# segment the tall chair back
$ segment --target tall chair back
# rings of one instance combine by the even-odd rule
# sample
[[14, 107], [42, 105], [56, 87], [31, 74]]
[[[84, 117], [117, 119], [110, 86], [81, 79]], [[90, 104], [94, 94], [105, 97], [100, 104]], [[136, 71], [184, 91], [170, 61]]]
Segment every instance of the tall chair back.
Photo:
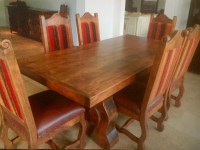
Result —
[[174, 32], [176, 24], [177, 18], [175, 15], [173, 18], [173, 20], [169, 19], [165, 14], [162, 14], [158, 16], [159, 17], [154, 18], [154, 15], [151, 15], [149, 26], [148, 33], [147, 37], [151, 39], [155, 39], [160, 40], [162, 36], [166, 35], [170, 35], [169, 36]]
[[[163, 123], [167, 116], [167, 106], [166, 104], [169, 91], [176, 64], [180, 58], [180, 55], [183, 49], [185, 42], [187, 38], [187, 31], [182, 32], [182, 34], [178, 31], [174, 31], [171, 36], [166, 35], [161, 38], [159, 47], [153, 64], [151, 70], [147, 85], [144, 86], [144, 84], [136, 81], [127, 87], [116, 93], [113, 97], [117, 106], [118, 111], [132, 118], [126, 121], [124, 125], [120, 126], [116, 124], [116, 129], [121, 133], [123, 133], [138, 144], [137, 149], [141, 150], [146, 149], [144, 143], [148, 135], [148, 130], [147, 119], [150, 118], [157, 123], [157, 128], [160, 132], [164, 130], [164, 125]], [[140, 122], [141, 130], [141, 134], [140, 138], [130, 133], [126, 128], [135, 120], [137, 120]], [[155, 117], [154, 115], [158, 110], [161, 114], [159, 118]]]
[[54, 14], [52, 17], [46, 20], [44, 16], [40, 16], [40, 23], [42, 34], [42, 39], [45, 51], [47, 53], [51, 51], [61, 50], [72, 47], [73, 45], [72, 31], [71, 30], [70, 19], [68, 19], [64, 18], [57, 14]]
[[[69, 145], [65, 145], [62, 149], [71, 149], [78, 146], [81, 150], [85, 147], [85, 143], [84, 139], [86, 130], [85, 113], [85, 109], [81, 106], [77, 104], [69, 99], [53, 91], [49, 90], [38, 93], [29, 97], [27, 96], [26, 92], [14, 52], [10, 41], [0, 39], [0, 107], [1, 123], [0, 138], [4, 144], [4, 148], [11, 149], [13, 144], [21, 140], [27, 142], [29, 149], [36, 149], [40, 144], [46, 143], [52, 148], [57, 149], [59, 148], [51, 139], [62, 132], [74, 125], [78, 123], [81, 125], [79, 130], [78, 139]], [[8, 128], [12, 129], [12, 130], [19, 136], [11, 140], [8, 137]]]
[[[197, 23], [193, 28], [189, 28], [187, 29], [188, 33], [188, 37], [186, 41], [186, 43], [182, 52], [181, 55], [180, 59], [177, 65], [176, 64], [176, 69], [174, 74], [172, 83], [170, 88], [169, 97], [170, 97], [175, 100], [175, 105], [176, 107], [180, 107], [181, 105], [181, 98], [183, 97], [184, 93], [184, 78], [187, 71], [190, 63], [196, 50], [197, 46], [199, 42], [200, 36], [200, 27]], [[175, 96], [171, 94], [177, 89], [179, 89], [179, 93], [178, 96]], [[168, 109], [169, 109], [171, 104], [170, 99], [168, 102]]]
[[175, 70], [176, 63], [178, 62], [180, 55], [181, 52], [183, 48], [185, 38], [181, 34], [180, 31], [176, 31], [171, 35], [171, 39], [169, 36], [165, 36], [161, 39], [161, 43], [159, 49], [159, 50], [155, 58], [151, 71], [146, 90], [145, 95], [143, 101], [142, 108], [147, 108], [151, 105], [155, 103], [156, 100], [166, 94], [168, 90], [171, 83], [172, 78], [174, 70]]
[[32, 138], [37, 138], [37, 135], [36, 128], [29, 102], [20, 72], [14, 53], [11, 43], [7, 40], [0, 40], [0, 97], [1, 95], [0, 101], [1, 115], [2, 123], [4, 123], [8, 124], [11, 129], [17, 133], [20, 134], [26, 139], [32, 140]]
[[184, 49], [181, 55], [181, 57], [178, 64], [176, 68], [176, 72], [174, 78], [174, 80], [178, 80], [177, 79], [184, 76], [188, 69], [190, 63], [192, 59], [196, 49], [199, 42], [200, 34], [200, 27], [197, 23], [193, 28], [188, 28], [189, 33], [186, 43], [184, 47]]
[[86, 12], [81, 18], [79, 14], [76, 14], [76, 18], [77, 28], [78, 33], [79, 45], [82, 45], [98, 41], [100, 41], [100, 37], [99, 24], [98, 15], [96, 12], [93, 17], [90, 13]]

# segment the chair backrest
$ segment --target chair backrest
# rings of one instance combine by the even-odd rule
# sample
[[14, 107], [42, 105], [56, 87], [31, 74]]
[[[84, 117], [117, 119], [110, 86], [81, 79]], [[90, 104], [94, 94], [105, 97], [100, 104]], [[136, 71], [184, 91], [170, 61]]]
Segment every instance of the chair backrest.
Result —
[[190, 63], [196, 50], [197, 46], [199, 42], [200, 36], [200, 27], [197, 23], [193, 28], [189, 28], [187, 29], [189, 32], [188, 39], [187, 37], [186, 43], [182, 52], [181, 57], [176, 67], [175, 75], [174, 76], [174, 80], [180, 79], [179, 78], [184, 76], [188, 69]]
[[86, 12], [81, 18], [79, 14], [76, 14], [76, 18], [77, 28], [78, 33], [79, 45], [82, 45], [98, 41], [100, 41], [100, 35], [99, 26], [98, 15], [96, 12], [93, 17], [90, 13]]
[[159, 48], [154, 61], [150, 74], [144, 98], [142, 106], [142, 110], [145, 110], [151, 105], [158, 99], [161, 98], [165, 99], [166, 92], [167, 92], [171, 83], [172, 78], [175, 68], [176, 65], [180, 57], [180, 54], [183, 48], [185, 42], [186, 36], [185, 30], [184, 33], [185, 38], [181, 35], [180, 31], [174, 31], [171, 37], [166, 35], [161, 39]]
[[70, 19], [68, 19], [64, 18], [57, 14], [54, 14], [52, 17], [46, 20], [44, 16], [40, 16], [40, 23], [42, 35], [42, 39], [45, 51], [47, 53], [51, 51], [61, 50], [72, 47], [73, 45], [72, 32], [71, 30]]
[[[14, 53], [12, 46], [10, 41], [0, 39], [0, 101], [1, 115], [2, 119], [6, 121], [7, 124], [16, 128], [22, 133], [26, 136], [38, 137], [37, 136], [36, 127], [30, 106], [28, 98], [23, 81], [21, 77], [20, 71]], [[29, 133], [30, 130], [34, 132]]]
[[154, 15], [151, 15], [149, 26], [148, 33], [147, 37], [153, 39], [155, 39], [160, 40], [162, 36], [166, 35], [170, 35], [169, 36], [174, 32], [176, 24], [177, 18], [175, 15], [173, 18], [173, 20], [169, 19], [165, 14], [162, 14], [158, 16], [159, 17], [154, 18]]

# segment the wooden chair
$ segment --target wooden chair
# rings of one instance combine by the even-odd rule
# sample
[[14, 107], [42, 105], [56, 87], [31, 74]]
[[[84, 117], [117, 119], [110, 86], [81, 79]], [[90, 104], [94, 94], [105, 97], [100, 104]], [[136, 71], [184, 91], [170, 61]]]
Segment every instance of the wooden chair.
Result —
[[68, 19], [69, 17], [69, 10], [67, 5], [63, 4], [60, 6], [60, 10], [59, 15], [64, 18]]
[[[27, 97], [27, 95], [16, 59], [14, 53], [11, 43], [7, 40], [0, 40], [0, 97], [1, 122], [2, 121], [1, 139], [5, 146], [5, 148], [12, 148], [12, 145], [21, 139], [28, 143], [28, 149], [37, 149], [39, 145], [45, 143], [49, 144], [53, 148], [59, 148], [51, 139], [55, 136], [74, 125], [80, 122], [80, 130], [78, 135], [78, 139], [72, 144], [62, 148], [68, 148], [70, 149], [79, 146], [79, 148], [84, 148], [85, 144], [84, 140], [86, 129], [86, 124], [84, 116], [85, 114], [85, 109], [81, 106], [77, 104], [69, 99], [53, 91], [46, 91]], [[11, 140], [8, 137], [8, 128], [9, 128], [19, 135], [15, 139]]]
[[69, 19], [64, 18], [57, 14], [54, 14], [52, 17], [46, 20], [44, 16], [40, 16], [40, 23], [42, 35], [42, 39], [45, 51], [47, 53], [51, 51], [61, 50], [72, 47], [73, 45], [73, 41], [71, 27]]
[[[171, 36], [171, 38], [167, 35], [162, 38], [160, 44], [158, 51], [151, 69], [150, 76], [147, 85], [136, 81], [127, 87], [116, 93], [113, 97], [117, 107], [118, 111], [130, 117], [132, 117], [121, 127], [116, 124], [117, 130], [121, 133], [123, 133], [138, 144], [138, 149], [141, 150], [145, 149], [144, 143], [148, 135], [147, 118], [150, 118], [157, 123], [157, 127], [158, 131], [163, 131], [164, 127], [163, 122], [167, 116], [166, 102], [171, 81], [173, 72], [178, 59], [180, 55], [179, 55], [182, 50], [182, 46], [185, 38], [181, 35], [180, 31], [175, 31]], [[134, 120], [140, 121], [141, 130], [142, 132], [140, 138], [139, 138], [132, 134], [126, 129]], [[157, 118], [152, 115], [157, 111], [161, 112], [160, 118]]]
[[[176, 67], [176, 68], [173, 79], [170, 89], [170, 91], [169, 93], [171, 98], [175, 100], [175, 105], [176, 107], [180, 107], [181, 105], [181, 101], [180, 101], [184, 93], [184, 78], [187, 71], [190, 63], [196, 50], [197, 46], [199, 42], [200, 34], [200, 27], [197, 23], [193, 28], [189, 28], [187, 29], [189, 33], [188, 37], [186, 41], [186, 43], [182, 52], [181, 57]], [[177, 97], [173, 95], [171, 97], [171, 94], [177, 89], [179, 89], [179, 93]], [[168, 107], [169, 110], [171, 100], [169, 100]]]
[[79, 14], [76, 14], [76, 18], [77, 28], [78, 33], [79, 45], [82, 45], [98, 41], [100, 41], [100, 35], [99, 26], [98, 15], [96, 12], [93, 17], [90, 13], [87, 12], [81, 17], [81, 19]]
[[174, 32], [176, 24], [177, 18], [175, 15], [173, 18], [173, 20], [169, 19], [165, 14], [162, 14], [155, 18], [154, 19], [154, 15], [152, 13], [150, 20], [149, 26], [148, 33], [147, 37], [153, 39], [155, 39], [160, 40], [162, 36], [166, 35], [170, 35], [169, 36]]

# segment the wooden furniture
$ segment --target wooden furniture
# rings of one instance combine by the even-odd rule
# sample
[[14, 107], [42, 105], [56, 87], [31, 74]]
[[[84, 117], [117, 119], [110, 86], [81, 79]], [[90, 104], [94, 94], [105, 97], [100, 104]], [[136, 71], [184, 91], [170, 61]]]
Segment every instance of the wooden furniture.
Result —
[[42, 34], [42, 39], [44, 48], [46, 53], [50, 52], [51, 51], [60, 50], [72, 47], [73, 46], [73, 42], [72, 35], [71, 27], [69, 19], [64, 18], [57, 14], [54, 14], [52, 17], [46, 20], [44, 16], [40, 16], [40, 22]]
[[149, 26], [150, 16], [152, 15], [148, 14], [142, 14], [137, 12], [135, 13], [127, 13], [125, 14], [124, 23], [124, 35], [128, 34], [133, 35], [139, 36], [142, 37], [147, 37], [148, 30]]
[[[140, 150], [146, 149], [144, 143], [148, 135], [147, 119], [151, 117], [153, 121], [157, 122], [157, 127], [158, 131], [163, 131], [164, 127], [163, 122], [167, 115], [166, 102], [168, 94], [169, 87], [175, 66], [177, 62], [184, 43], [184, 37], [182, 37], [180, 31], [175, 31], [170, 38], [167, 34], [161, 39], [159, 48], [156, 55], [153, 65], [151, 69], [149, 80], [147, 85], [139, 82], [135, 82], [124, 89], [123, 89], [114, 95], [113, 98], [117, 106], [118, 111], [130, 117], [130, 118], [121, 128], [118, 124], [116, 127], [119, 132], [124, 134], [128, 136], [131, 140], [135, 141], [138, 145], [137, 149]], [[139, 138], [132, 134], [126, 129], [134, 120], [140, 121], [141, 130], [142, 132]], [[161, 111], [160, 119], [153, 116], [156, 111]]]
[[97, 42], [90, 44], [74, 47], [61, 51], [55, 51], [47, 54], [43, 54], [29, 57], [25, 59], [18, 60], [21, 72], [25, 75], [36, 81], [61, 94], [86, 107], [86, 119], [93, 125], [95, 125], [97, 136], [97, 141], [102, 148], [111, 148], [118, 140], [118, 134], [115, 128], [115, 121], [118, 115], [116, 107], [112, 99], [112, 95], [124, 88], [133, 82], [137, 76], [147, 73], [152, 65], [156, 50], [158, 49], [159, 41], [145, 38], [128, 35], [118, 37]]
[[158, 7], [159, 1], [160, 0], [141, 0], [141, 6], [140, 11], [143, 13], [153, 13], [157, 14]]
[[[171, 98], [175, 100], [175, 105], [176, 107], [180, 107], [181, 103], [181, 101], [180, 101], [184, 93], [184, 78], [187, 71], [190, 63], [192, 59], [196, 49], [199, 42], [200, 34], [200, 27], [197, 23], [193, 28], [189, 28], [187, 29], [189, 33], [187, 40], [182, 53], [181, 56], [181, 57], [176, 67], [175, 73], [174, 74], [173, 81], [170, 88], [170, 92], [169, 93]], [[179, 89], [179, 93], [178, 96], [170, 95], [177, 89]], [[168, 110], [170, 106], [170, 101], [168, 101]]]
[[151, 15], [149, 26], [148, 33], [147, 37], [150, 38], [160, 40], [162, 36], [167, 35], [171, 35], [175, 29], [177, 18], [175, 15], [173, 18], [173, 20], [169, 19], [165, 14], [162, 14], [158, 16], [159, 17], [154, 18], [154, 15]]
[[[39, 145], [45, 143], [49, 144], [53, 148], [59, 148], [51, 139], [55, 136], [72, 126], [80, 122], [80, 131], [78, 135], [78, 139], [73, 144], [64, 146], [63, 148], [68, 148], [70, 149], [79, 146], [79, 148], [84, 148], [85, 144], [84, 140], [86, 129], [85, 114], [85, 110], [83, 107], [67, 98], [53, 91], [46, 91], [33, 95], [28, 98], [23, 81], [21, 77], [20, 71], [14, 53], [11, 43], [7, 40], [0, 40], [0, 91], [1, 97], [0, 102], [1, 118], [2, 128], [1, 132], [0, 137], [6, 148], [8, 149], [12, 148], [12, 145], [21, 139], [28, 143], [28, 149], [37, 149]], [[8, 137], [8, 128], [14, 131], [19, 137], [16, 138], [10, 141]]]
[[34, 38], [38, 40], [41, 40], [41, 33], [40, 26], [39, 15], [44, 15], [46, 19], [50, 18], [54, 13], [57, 13], [57, 11], [46, 10], [40, 9], [30, 8], [26, 8], [22, 9], [15, 6], [7, 6], [9, 15], [10, 29], [11, 33], [14, 31], [24, 36], [26, 36]]
[[69, 19], [69, 9], [67, 5], [63, 4], [60, 6], [60, 10], [59, 15], [64, 18]]
[[76, 14], [77, 31], [78, 33], [79, 45], [82, 45], [98, 41], [100, 41], [100, 35], [99, 26], [98, 15], [96, 12], [93, 17], [90, 13], [86, 12], [81, 18], [79, 14]]

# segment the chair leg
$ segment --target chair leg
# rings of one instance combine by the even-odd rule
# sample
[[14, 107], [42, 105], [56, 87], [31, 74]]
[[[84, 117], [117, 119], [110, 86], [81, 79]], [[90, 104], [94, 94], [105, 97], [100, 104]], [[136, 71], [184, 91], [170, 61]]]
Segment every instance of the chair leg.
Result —
[[[168, 112], [171, 106], [171, 94], [170, 92], [167, 96], [167, 102], [166, 106], [167, 108], [167, 112]], [[169, 118], [168, 113], [166, 113], [166, 117], [165, 120], [166, 122]]]
[[175, 105], [176, 107], [180, 107], [181, 105], [181, 101], [180, 101], [183, 96], [185, 89], [184, 91], [184, 87], [183, 82], [179, 88], [179, 94], [176, 99], [175, 101]]
[[2, 122], [1, 129], [2, 127], [1, 132], [1, 139], [4, 144], [4, 149], [12, 149], [13, 146], [12, 143], [8, 137], [8, 128], [5, 124], [3, 120]]
[[167, 114], [167, 109], [165, 105], [163, 105], [161, 109], [161, 115], [159, 119], [158, 120], [157, 126], [157, 130], [161, 132], [164, 130], [164, 126], [163, 122], [166, 120]]
[[87, 129], [85, 118], [84, 114], [85, 116], [84, 112], [81, 116], [80, 123], [80, 127], [78, 137], [79, 141], [80, 139], [80, 144], [78, 148], [83, 149], [84, 149], [86, 145], [85, 141], [86, 127]]
[[148, 128], [147, 121], [146, 116], [144, 119], [140, 120], [140, 124], [142, 133], [140, 139], [139, 137], [137, 149], [140, 150], [146, 150], [145, 144], [144, 143], [148, 135], [148, 131], [149, 133]]

